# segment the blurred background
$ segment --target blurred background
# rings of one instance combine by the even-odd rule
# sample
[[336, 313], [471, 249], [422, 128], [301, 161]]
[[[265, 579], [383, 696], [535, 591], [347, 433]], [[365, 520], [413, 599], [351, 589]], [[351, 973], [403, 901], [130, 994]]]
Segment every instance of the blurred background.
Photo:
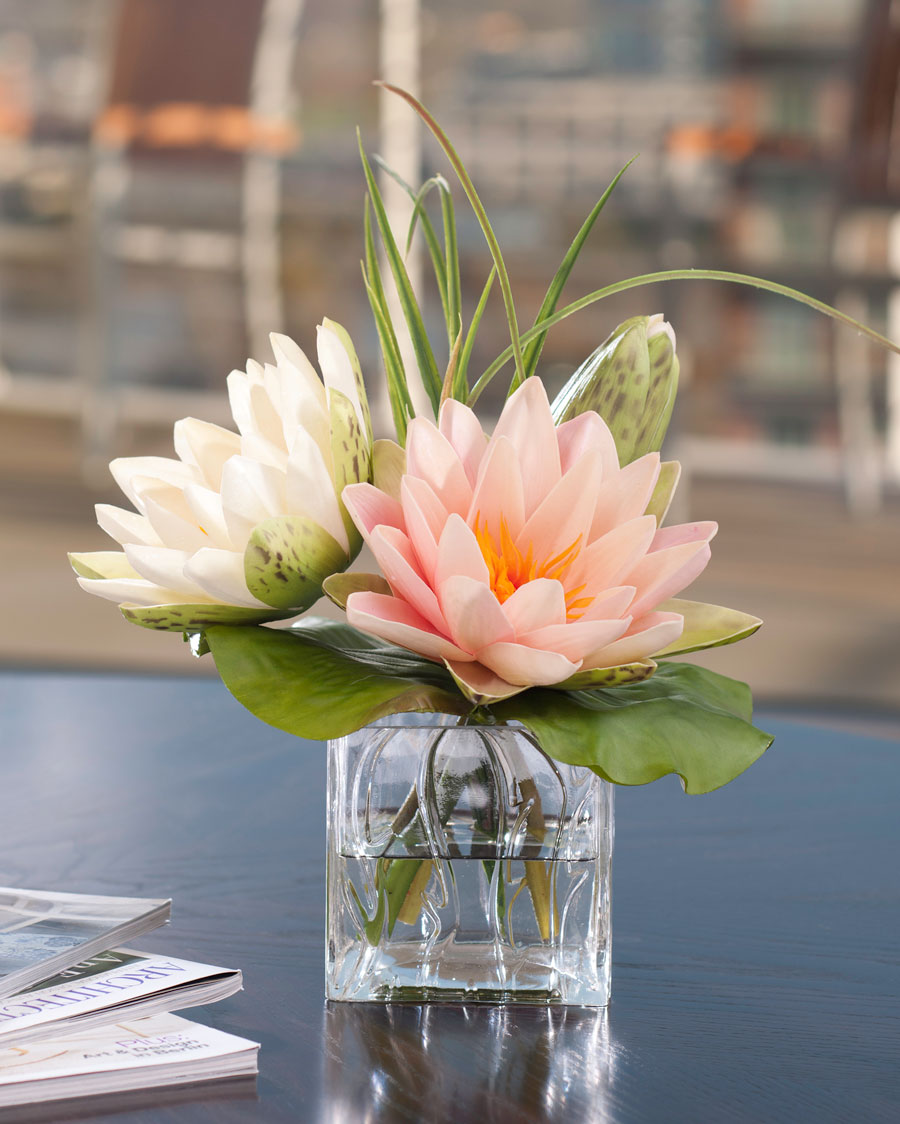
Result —
[[[381, 76], [418, 92], [452, 136], [483, 196], [512, 273], [520, 321], [530, 323], [566, 246], [622, 163], [639, 154], [596, 226], [566, 292], [570, 299], [622, 277], [661, 269], [703, 267], [756, 273], [809, 292], [900, 340], [900, 2], [882, 0], [452, 0], [0, 0], [0, 661], [7, 666], [110, 667], [213, 674], [211, 663], [191, 661], [179, 637], [126, 625], [114, 605], [80, 593], [68, 568], [64, 551], [112, 548], [93, 520], [94, 501], [124, 503], [105, 467], [111, 456], [171, 452], [171, 424], [189, 414], [229, 424], [223, 380], [249, 356], [268, 358], [267, 332], [285, 330], [314, 355], [316, 323], [328, 315], [347, 326], [360, 352], [373, 399], [382, 378], [377, 341], [361, 282], [363, 181], [354, 134], [411, 180], [448, 169], [407, 108], [371, 86]], [[541, 371], [553, 392], [621, 319], [662, 310], [677, 330], [684, 384], [667, 451], [686, 464], [678, 517], [720, 519], [712, 562], [693, 592], [762, 615], [767, 625], [756, 637], [707, 661], [748, 680], [762, 699], [851, 706], [887, 723], [900, 707], [900, 368], [895, 360], [799, 305], [736, 286], [687, 281], [624, 293], [564, 322], [550, 334]], [[489, 270], [487, 247], [457, 194], [465, 302], [472, 309]], [[505, 320], [498, 300], [482, 330], [472, 369], [483, 368], [505, 345]], [[440, 303], [423, 280], [422, 299], [441, 339]], [[393, 217], [404, 222], [404, 200], [387, 187]]]

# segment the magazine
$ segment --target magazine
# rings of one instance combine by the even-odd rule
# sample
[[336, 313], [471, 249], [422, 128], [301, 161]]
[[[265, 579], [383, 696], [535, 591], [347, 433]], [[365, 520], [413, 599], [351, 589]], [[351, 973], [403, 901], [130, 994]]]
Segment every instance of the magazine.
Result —
[[134, 1019], [187, 1007], [200, 1006], [226, 998], [242, 988], [242, 977], [240, 971], [125, 949], [117, 949], [101, 953], [0, 1002], [0, 1048], [12, 1042], [17, 1046], [45, 1038], [61, 1036], [124, 1019]]
[[40, 980], [45, 979], [104, 950], [116, 947], [166, 922], [170, 914], [171, 900], [95, 896], [0, 887], [0, 999], [11, 995]]
[[121, 1021], [107, 1026], [20, 1046], [0, 1047], [0, 1107], [85, 1096], [190, 1083], [217, 1078], [256, 1074], [258, 1044], [184, 1019], [169, 1012], [138, 1020]]

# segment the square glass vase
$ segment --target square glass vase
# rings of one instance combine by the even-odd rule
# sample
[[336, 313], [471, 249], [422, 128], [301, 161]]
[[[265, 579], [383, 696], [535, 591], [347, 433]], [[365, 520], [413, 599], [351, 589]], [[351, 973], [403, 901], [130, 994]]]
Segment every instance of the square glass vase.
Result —
[[454, 716], [399, 716], [387, 718], [328, 744], [326, 996], [329, 1000], [375, 1002], [607, 1005], [610, 985], [610, 877], [614, 827], [612, 786], [587, 769], [565, 765], [548, 757], [533, 736], [520, 726], [460, 724]]

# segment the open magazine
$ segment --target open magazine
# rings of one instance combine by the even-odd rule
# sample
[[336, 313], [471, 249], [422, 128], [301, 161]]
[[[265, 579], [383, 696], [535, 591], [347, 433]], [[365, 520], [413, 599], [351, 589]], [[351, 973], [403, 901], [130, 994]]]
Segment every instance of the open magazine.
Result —
[[19, 1046], [0, 1046], [0, 1107], [115, 1092], [162, 1087], [217, 1078], [250, 1075], [257, 1073], [257, 1043], [200, 1025], [166, 1012], [145, 1019], [121, 1021], [106, 1026]]
[[8, 996], [103, 951], [125, 943], [169, 920], [171, 902], [167, 900], [96, 896], [0, 887], [0, 998]]
[[243, 987], [240, 971], [153, 954], [119, 949], [103, 952], [15, 995], [0, 1001], [0, 1050], [10, 1042], [18, 1046], [42, 1039], [62, 1036], [125, 1019], [133, 1019], [214, 1002], [232, 995]]

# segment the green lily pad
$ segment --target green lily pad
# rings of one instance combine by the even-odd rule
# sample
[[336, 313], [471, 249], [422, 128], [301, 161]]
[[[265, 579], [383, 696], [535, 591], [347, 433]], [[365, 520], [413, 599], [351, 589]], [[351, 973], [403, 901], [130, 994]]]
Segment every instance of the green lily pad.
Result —
[[655, 660], [648, 659], [614, 667], [586, 669], [579, 671], [568, 679], [556, 685], [552, 689], [575, 690], [596, 687], [612, 687], [642, 681], [653, 675], [657, 668]]
[[342, 652], [319, 643], [299, 629], [280, 631], [262, 628], [248, 629], [224, 625], [208, 628], [206, 636], [218, 670], [228, 689], [242, 705], [268, 724], [305, 738], [324, 739], [339, 737], [389, 714], [412, 711], [464, 714], [470, 708], [457, 693], [408, 677], [386, 675]]
[[349, 562], [348, 556], [334, 538], [317, 523], [305, 516], [291, 515], [272, 518], [257, 525], [250, 536], [244, 555], [244, 572], [248, 589], [255, 597], [276, 609], [292, 609], [294, 614], [306, 609], [320, 597], [323, 582], [327, 576], [344, 568]]
[[673, 656], [737, 642], [755, 633], [763, 623], [761, 619], [740, 611], [716, 605], [680, 599], [671, 599], [657, 607], [662, 611], [679, 613], [684, 616], [685, 624], [681, 637], [659, 652], [658, 656]]
[[687, 794], [707, 793], [733, 780], [762, 755], [774, 739], [750, 724], [752, 705], [747, 685], [690, 664], [665, 664], [647, 681], [610, 689], [563, 693], [534, 688], [492, 708], [497, 719], [524, 723], [551, 757], [570, 764], [589, 768], [605, 779], [623, 785], [643, 785], [673, 772], [680, 776]]
[[221, 604], [175, 604], [151, 606], [124, 605], [120, 606], [121, 614], [130, 622], [153, 630], [197, 632], [215, 624], [253, 625], [293, 616], [294, 612], [282, 612]]

